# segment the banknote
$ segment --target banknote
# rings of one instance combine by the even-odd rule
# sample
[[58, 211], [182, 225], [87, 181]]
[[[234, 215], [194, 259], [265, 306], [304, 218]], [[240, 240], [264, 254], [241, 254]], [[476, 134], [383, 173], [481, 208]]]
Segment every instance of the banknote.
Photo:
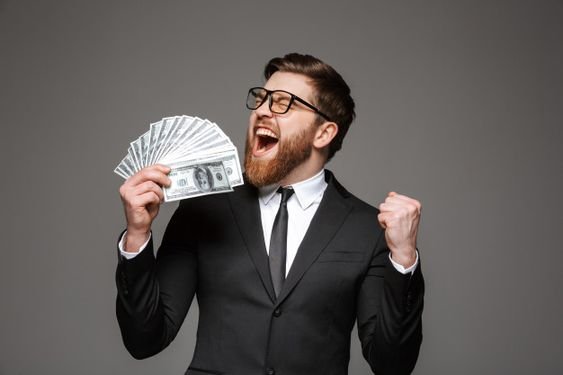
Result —
[[[130, 143], [126, 155], [116, 167], [114, 172], [125, 179], [129, 178], [143, 168], [157, 163], [167, 165], [173, 168], [169, 175], [174, 178], [174, 185], [165, 190], [166, 201], [171, 201], [203, 195], [232, 191], [233, 187], [243, 184], [243, 177], [237, 149], [230, 139], [216, 123], [194, 116], [181, 115], [165, 117], [149, 125], [149, 129], [135, 140]], [[205, 181], [202, 169], [197, 169], [196, 166], [205, 166], [207, 177]]]
[[161, 139], [159, 139], [159, 146], [155, 153], [154, 160], [160, 160], [169, 143], [170, 143], [170, 139], [174, 134], [179, 122], [180, 116], [175, 116], [173, 117], [163, 118], [164, 125], [161, 132]]
[[221, 161], [212, 161], [214, 162], [190, 164], [179, 163], [171, 166], [171, 171], [168, 176], [171, 181], [170, 186], [163, 189], [165, 200], [167, 202], [204, 195], [233, 191], [224, 166]]
[[126, 179], [129, 177], [129, 174], [123, 170], [120, 166], [117, 166], [114, 170], [114, 172], [123, 178]]
[[128, 177], [135, 173], [136, 169], [132, 160], [132, 156], [128, 153], [122, 160], [118, 165], [114, 171], [118, 169], [126, 174], [127, 176]]
[[150, 135], [150, 131], [147, 131], [136, 140], [130, 144], [133, 149], [135, 153], [135, 161], [136, 159], [139, 166], [144, 165], [144, 157], [148, 149]]
[[185, 126], [187, 128], [176, 139], [172, 140], [172, 144], [167, 153], [165, 158], [172, 159], [177, 158], [176, 154], [177, 155], [183, 154], [186, 149], [189, 154], [190, 146], [193, 142], [193, 139], [198, 138], [200, 133], [205, 133], [206, 121], [198, 117], [193, 117], [191, 121], [187, 122]]
[[163, 149], [161, 153], [161, 158], [166, 155], [170, 154], [173, 149], [180, 144], [181, 140], [183, 136], [189, 129], [189, 124], [194, 118], [190, 116], [177, 116], [177, 120], [175, 124], [171, 130], [167, 138], [169, 139], [165, 143]]
[[167, 135], [173, 123], [170, 118], [163, 118], [161, 121], [160, 129], [154, 143], [150, 145], [151, 156], [149, 160], [149, 165], [155, 164], [158, 160], [158, 157], [162, 147], [164, 146], [164, 142]]
[[203, 154], [193, 155], [191, 159], [178, 160], [177, 163], [193, 164], [198, 163], [205, 163], [215, 161], [219, 161], [223, 164], [231, 186], [235, 187], [243, 184], [243, 177], [238, 156], [238, 152], [236, 150], [231, 150], [214, 154]]

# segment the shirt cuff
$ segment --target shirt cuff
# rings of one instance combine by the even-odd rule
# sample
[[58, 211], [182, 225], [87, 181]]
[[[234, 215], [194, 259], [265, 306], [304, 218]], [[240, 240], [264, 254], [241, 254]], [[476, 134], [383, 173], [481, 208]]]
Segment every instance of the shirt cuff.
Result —
[[147, 246], [152, 236], [152, 232], [150, 232], [148, 238], [144, 244], [135, 252], [128, 252], [124, 250], [124, 242], [125, 236], [127, 233], [127, 231], [125, 231], [122, 236], [118, 244], [118, 246], [121, 256], [122, 256], [127, 259], [132, 259], [142, 252]]
[[416, 256], [415, 263], [411, 266], [407, 268], [396, 262], [391, 258], [391, 254], [389, 254], [389, 258], [392, 264], [397, 271], [403, 274], [413, 273], [416, 269], [419, 260], [418, 251], [416, 251]]

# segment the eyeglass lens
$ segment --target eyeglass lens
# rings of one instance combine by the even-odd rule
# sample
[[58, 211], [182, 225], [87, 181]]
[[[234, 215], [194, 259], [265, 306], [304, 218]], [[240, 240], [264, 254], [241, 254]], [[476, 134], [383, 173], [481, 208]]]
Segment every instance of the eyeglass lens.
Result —
[[247, 107], [253, 110], [259, 107], [267, 100], [269, 95], [271, 96], [270, 100], [268, 104], [271, 111], [275, 113], [282, 114], [287, 112], [292, 103], [292, 96], [288, 93], [281, 91], [275, 91], [269, 92], [265, 89], [261, 88], [255, 88], [250, 90], [247, 100]]

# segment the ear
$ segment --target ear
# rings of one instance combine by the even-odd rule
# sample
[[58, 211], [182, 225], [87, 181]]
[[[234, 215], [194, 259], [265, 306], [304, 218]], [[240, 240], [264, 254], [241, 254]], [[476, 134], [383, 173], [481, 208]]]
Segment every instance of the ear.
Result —
[[315, 135], [313, 145], [316, 148], [321, 149], [327, 147], [331, 142], [334, 138], [338, 132], [338, 125], [333, 122], [325, 122], [318, 126]]

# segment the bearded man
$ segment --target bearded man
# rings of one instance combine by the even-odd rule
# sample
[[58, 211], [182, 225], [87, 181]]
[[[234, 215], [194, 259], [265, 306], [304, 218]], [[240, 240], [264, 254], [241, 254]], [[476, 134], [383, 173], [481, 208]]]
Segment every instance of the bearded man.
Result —
[[272, 60], [265, 66], [265, 86], [250, 88], [246, 106], [251, 110], [245, 155], [245, 184], [229, 194], [211, 195], [182, 201], [171, 219], [156, 257], [153, 252], [150, 228], [163, 199], [162, 186], [169, 185], [168, 166], [157, 165], [145, 168], [126, 181], [120, 190], [128, 226], [119, 243], [120, 257], [117, 273], [117, 316], [125, 345], [134, 358], [144, 358], [158, 353], [170, 343], [178, 332], [195, 294], [200, 308], [196, 348], [186, 374], [287, 375], [343, 375], [348, 373], [351, 331], [356, 320], [364, 356], [376, 374], [408, 374], [414, 369], [422, 338], [423, 279], [416, 249], [416, 240], [421, 207], [418, 201], [391, 191], [378, 210], [350, 194], [324, 166], [341, 147], [343, 139], [355, 115], [349, 87], [332, 67], [310, 55], [290, 54]]

